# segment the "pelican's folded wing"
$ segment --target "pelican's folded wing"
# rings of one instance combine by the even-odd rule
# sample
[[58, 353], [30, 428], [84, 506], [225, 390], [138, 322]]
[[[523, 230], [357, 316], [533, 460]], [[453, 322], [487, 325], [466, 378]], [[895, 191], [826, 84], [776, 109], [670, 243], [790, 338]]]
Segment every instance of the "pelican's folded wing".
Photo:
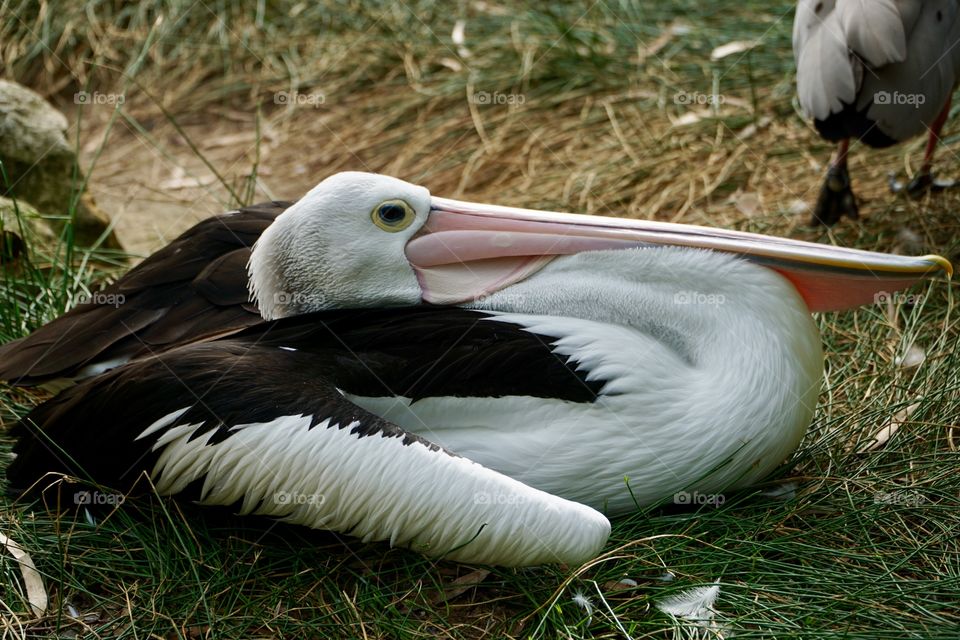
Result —
[[252, 245], [279, 214], [289, 206], [289, 202], [271, 202], [244, 208], [235, 212], [203, 220], [96, 295], [26, 337], [0, 346], [0, 379], [19, 385], [29, 386], [67, 378], [86, 377], [136, 357], [162, 351], [185, 343], [231, 333], [262, 321], [255, 305], [249, 302], [246, 266]]
[[[434, 556], [460, 561], [519, 566], [553, 562], [580, 563], [598, 554], [610, 532], [608, 519], [589, 507], [542, 492], [446, 450], [356, 406], [345, 397], [339, 383], [376, 378], [376, 355], [351, 360], [350, 352], [322, 322], [297, 320], [248, 331], [221, 340], [184, 346], [124, 365], [73, 387], [34, 409], [14, 430], [19, 439], [8, 475], [11, 486], [23, 491], [50, 471], [64, 471], [126, 490], [144, 470], [150, 473], [161, 494], [180, 494], [207, 504], [235, 506], [240, 512], [275, 516], [294, 523], [351, 534], [366, 540], [384, 540]], [[358, 324], [347, 312], [329, 315], [345, 326]], [[395, 311], [396, 317], [422, 318], [429, 310]], [[469, 318], [472, 311], [450, 310], [440, 312]], [[312, 330], [316, 335], [312, 348], [301, 348]], [[371, 312], [374, 319], [391, 312]]]

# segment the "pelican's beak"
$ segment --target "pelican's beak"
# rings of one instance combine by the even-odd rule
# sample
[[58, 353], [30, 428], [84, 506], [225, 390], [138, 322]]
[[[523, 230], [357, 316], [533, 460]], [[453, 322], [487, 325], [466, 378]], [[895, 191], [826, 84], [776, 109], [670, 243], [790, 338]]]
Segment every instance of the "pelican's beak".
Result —
[[945, 258], [934, 255], [911, 257], [857, 250], [736, 231], [670, 223], [538, 211], [471, 203], [433, 197], [428, 222], [406, 245], [407, 258], [418, 275], [424, 301], [437, 304], [455, 304], [477, 299], [531, 276], [557, 256], [589, 251], [636, 247], [669, 246], [705, 249], [733, 253], [777, 271], [793, 283], [812, 311], [838, 310], [875, 302], [876, 296], [904, 289], [925, 278], [940, 274], [952, 275], [952, 266]]

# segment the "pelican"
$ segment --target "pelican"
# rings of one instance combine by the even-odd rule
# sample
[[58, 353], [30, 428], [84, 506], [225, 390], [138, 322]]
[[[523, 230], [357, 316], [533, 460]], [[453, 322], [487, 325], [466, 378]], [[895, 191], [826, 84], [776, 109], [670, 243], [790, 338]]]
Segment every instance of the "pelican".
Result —
[[32, 410], [15, 428], [19, 439], [7, 478], [18, 491], [44, 484], [45, 473], [64, 472], [114, 487], [128, 487], [147, 472], [158, 492], [414, 549], [433, 557], [510, 566], [584, 562], [600, 552], [611, 529], [607, 518], [682, 492], [713, 494], [751, 485], [768, 475], [797, 447], [811, 421], [822, 380], [822, 351], [810, 312], [854, 307], [937, 274], [952, 272], [941, 256], [903, 257], [697, 226], [527, 210], [433, 197], [426, 188], [381, 175], [349, 172], [330, 176], [295, 203], [270, 203], [203, 221], [91, 300], [25, 338], [0, 348], [0, 377], [16, 384], [57, 384], [65, 390]]
[[[950, 110], [952, 92], [960, 79], [960, 11], [955, 0], [799, 0], [793, 28], [793, 48], [797, 69], [797, 91], [802, 111], [811, 118], [823, 139], [839, 143], [817, 201], [811, 224], [833, 225], [844, 215], [856, 220], [859, 213], [846, 166], [850, 138], [856, 138], [874, 148], [885, 148], [925, 132], [929, 133], [923, 163], [906, 189], [910, 195], [918, 195], [932, 186], [949, 186], [934, 181], [931, 170], [935, 148]], [[895, 192], [901, 188], [891, 181]]]

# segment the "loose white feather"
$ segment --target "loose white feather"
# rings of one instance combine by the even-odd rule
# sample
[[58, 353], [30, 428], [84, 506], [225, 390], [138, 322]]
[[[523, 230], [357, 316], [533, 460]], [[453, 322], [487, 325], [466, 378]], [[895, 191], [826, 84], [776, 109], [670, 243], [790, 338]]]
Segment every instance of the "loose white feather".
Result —
[[694, 588], [672, 596], [656, 603], [657, 608], [667, 614], [690, 621], [699, 622], [707, 622], [712, 621], [715, 615], [715, 603], [720, 593], [719, 580], [714, 585]]

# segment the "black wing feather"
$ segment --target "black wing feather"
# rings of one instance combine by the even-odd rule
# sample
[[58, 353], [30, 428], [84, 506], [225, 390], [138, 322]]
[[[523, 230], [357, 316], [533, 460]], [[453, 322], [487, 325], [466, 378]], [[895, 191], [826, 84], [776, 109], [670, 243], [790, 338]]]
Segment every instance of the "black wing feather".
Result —
[[105, 300], [123, 299], [121, 305], [89, 303], [81, 304], [26, 337], [0, 346], [0, 380], [26, 386], [74, 376], [89, 364], [111, 360], [135, 358], [189, 342], [227, 334], [262, 322], [255, 306], [248, 301], [246, 263], [252, 246], [261, 234], [290, 203], [277, 201], [243, 208], [236, 212], [203, 220], [102, 291]]
[[358, 395], [397, 395], [414, 399], [442, 396], [479, 397], [500, 397], [510, 395], [565, 399], [575, 402], [593, 402], [605, 384], [604, 380], [587, 380], [588, 371], [577, 369], [577, 363], [553, 352], [552, 347], [555, 337], [537, 334], [511, 322], [498, 322], [492, 314], [464, 309], [423, 305], [415, 308], [331, 311], [305, 315], [271, 323], [267, 328], [255, 327], [237, 336], [253, 338], [262, 344], [309, 350], [317, 345], [336, 349], [346, 368], [359, 365], [374, 372], [374, 377], [360, 375], [353, 382], [344, 380], [340, 387]]

